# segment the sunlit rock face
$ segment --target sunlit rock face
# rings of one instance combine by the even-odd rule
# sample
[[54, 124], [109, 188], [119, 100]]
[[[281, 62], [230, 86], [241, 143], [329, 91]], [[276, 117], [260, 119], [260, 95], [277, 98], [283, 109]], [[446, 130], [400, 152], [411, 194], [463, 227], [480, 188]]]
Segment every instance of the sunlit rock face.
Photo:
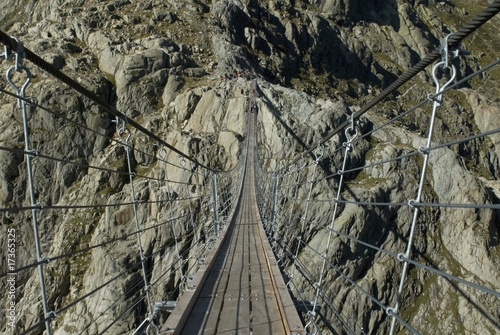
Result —
[[[320, 0], [197, 0], [131, 1], [0, 0], [0, 29], [22, 41], [26, 47], [134, 120], [201, 163], [219, 170], [229, 170], [239, 162], [246, 133], [246, 122], [252, 78], [258, 78], [257, 123], [259, 157], [265, 169], [273, 170], [296, 158], [441, 43], [442, 39], [487, 5], [487, 1]], [[38, 159], [34, 161], [34, 185], [37, 201], [47, 205], [103, 205], [131, 201], [129, 176], [84, 167], [101, 166], [124, 172], [129, 171], [124, 148], [108, 138], [117, 138], [114, 117], [26, 61], [35, 78], [25, 92], [37, 102], [107, 136], [103, 137], [69, 125], [42, 109], [30, 110], [30, 137], [35, 149], [48, 156], [63, 158], [82, 165]], [[496, 211], [446, 208], [421, 211], [412, 254], [418, 260], [455, 275], [499, 291], [499, 219]], [[499, 301], [477, 291], [454, 283], [420, 269], [410, 268], [400, 314], [423, 334], [498, 333]], [[423, 201], [451, 203], [499, 203], [500, 151], [498, 134], [431, 152]], [[138, 262], [137, 240], [131, 239], [89, 251], [76, 258], [61, 259], [45, 266], [49, 310], [59, 310]], [[40, 213], [39, 226], [43, 256], [52, 257], [98, 244], [136, 231], [132, 207], [106, 209]], [[498, 77], [493, 72], [468, 86], [463, 86], [447, 95], [438, 114], [434, 131], [434, 143], [442, 143], [498, 128], [500, 117]], [[395, 303], [402, 264], [391, 256], [373, 253], [358, 244], [335, 237], [326, 255], [361, 287], [388, 306]], [[137, 292], [132, 288], [142, 278], [139, 267], [60, 315], [51, 323], [55, 334], [76, 334], [97, 334], [130, 305]], [[413, 213], [408, 207], [366, 208], [349, 204], [339, 209], [334, 229], [397, 254], [405, 251]], [[405, 203], [414, 198], [420, 181], [421, 159], [406, 158], [349, 175], [344, 197], [365, 201]], [[406, 154], [425, 145], [431, 109], [424, 107], [357, 143], [347, 163], [354, 168]], [[388, 334], [391, 318], [332, 270], [324, 278], [327, 294], [341, 315], [347, 315], [371, 334]], [[155, 290], [154, 300], [162, 300], [181, 279], [169, 266], [176, 258], [174, 233], [169, 225], [143, 232], [141, 242], [147, 255], [158, 253], [148, 265], [152, 281], [168, 273]], [[400, 97], [365, 114], [359, 132], [367, 132], [426, 98], [435, 89], [429, 69], [397, 92]], [[17, 329], [7, 326], [6, 313], [0, 313], [0, 332], [13, 335], [37, 323], [42, 315], [38, 272], [28, 269], [17, 276]], [[0, 150], [0, 208], [30, 206], [24, 155]], [[454, 61], [460, 79], [497, 58], [499, 21], [495, 19], [462, 46], [473, 54]], [[7, 245], [7, 229], [17, 229], [17, 265], [22, 266], [36, 262], [30, 212], [0, 214], [0, 245]], [[2, 95], [0, 109], [0, 146], [23, 148], [22, 117], [14, 101]], [[130, 139], [140, 151], [131, 157], [134, 168], [150, 177], [165, 178], [155, 158], [159, 147], [137, 132]], [[147, 308], [142, 302], [109, 329], [112, 334], [131, 333], [144, 319]], [[166, 198], [165, 185], [136, 181], [136, 198], [153, 203]], [[152, 204], [138, 207], [139, 224], [146, 227], [164, 219], [166, 207]], [[307, 214], [326, 227], [331, 221], [332, 205], [313, 203]], [[320, 250], [327, 244], [327, 235], [311, 226], [302, 236], [312, 248]], [[337, 194], [335, 180], [314, 184], [312, 194], [331, 201]], [[319, 168], [316, 176], [337, 171], [342, 158], [339, 152]], [[298, 256], [318, 272], [319, 260], [307, 247]], [[173, 185], [171, 193], [179, 198], [196, 195], [196, 190]], [[326, 312], [336, 333], [344, 334], [347, 330], [333, 313]], [[177, 236], [189, 230], [190, 220], [178, 220]], [[173, 169], [167, 178], [183, 181], [182, 171]], [[296, 284], [307, 295], [313, 288], [299, 279]], [[173, 215], [186, 217], [187, 207], [178, 206]], [[178, 165], [177, 153], [168, 150], [166, 158]], [[345, 138], [336, 135], [328, 146], [341, 145]], [[304, 170], [303, 181], [312, 179], [312, 169]], [[297, 198], [307, 198], [307, 189], [299, 189]], [[6, 290], [0, 290], [0, 302], [7, 302]], [[11, 64], [2, 61], [0, 68], [3, 74]], [[0, 268], [6, 269], [6, 259], [1, 257]], [[102, 312], [107, 317], [92, 323]], [[0, 277], [0, 288], [5, 287], [5, 279]], [[11, 89], [4, 80], [1, 87]]]

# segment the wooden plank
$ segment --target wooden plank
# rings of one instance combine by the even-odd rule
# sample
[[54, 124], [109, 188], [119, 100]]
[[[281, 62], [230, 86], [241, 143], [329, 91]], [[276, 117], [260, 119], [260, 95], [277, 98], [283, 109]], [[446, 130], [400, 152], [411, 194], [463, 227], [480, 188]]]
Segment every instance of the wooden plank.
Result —
[[231, 233], [225, 241], [225, 244], [218, 256], [214, 266], [205, 283], [188, 320], [182, 330], [182, 334], [190, 335], [197, 334], [216, 334], [219, 317], [222, 307], [224, 296], [226, 291], [235, 252], [236, 245], [235, 241], [238, 237], [240, 227], [235, 223]]
[[248, 266], [249, 258], [248, 248], [249, 248], [248, 226], [246, 226], [244, 218], [248, 209], [246, 205], [245, 196], [243, 196], [241, 209], [237, 223], [239, 227], [238, 236], [236, 240], [236, 247], [226, 292], [224, 298], [222, 309], [219, 322], [217, 329], [218, 333], [224, 333], [230, 331], [236, 331], [243, 334], [250, 333], [250, 313], [249, 280], [249, 270]]
[[[257, 334], [261, 335], [272, 334], [304, 334], [302, 324], [296, 322], [298, 315], [280, 273], [270, 246], [265, 236], [257, 209], [254, 186], [253, 161], [254, 153], [251, 149], [248, 154], [243, 184], [238, 204], [234, 207], [228, 231], [223, 242], [218, 245], [216, 256], [212, 256], [203, 276], [203, 282], [198, 280], [196, 292], [186, 292], [191, 296], [189, 302], [181, 305], [190, 311], [182, 313], [182, 320], [178, 323], [178, 327], [183, 327], [182, 334], [201, 334], [205, 335], [220, 334], [224, 335], [237, 334]], [[254, 117], [249, 119], [249, 144], [254, 143]], [[168, 329], [164, 331], [165, 325], [160, 334], [180, 334], [179, 328], [174, 331]], [[293, 333], [289, 330], [294, 326]]]

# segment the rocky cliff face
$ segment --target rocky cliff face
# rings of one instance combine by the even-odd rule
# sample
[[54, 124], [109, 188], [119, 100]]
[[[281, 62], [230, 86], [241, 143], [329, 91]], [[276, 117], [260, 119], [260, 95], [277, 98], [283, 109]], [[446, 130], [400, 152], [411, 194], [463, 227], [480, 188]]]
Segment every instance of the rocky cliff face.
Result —
[[[259, 82], [259, 144], [261, 159], [267, 169], [275, 169], [281, 160], [294, 159], [361, 105], [439, 44], [444, 36], [461, 25], [467, 16], [487, 5], [486, 1], [380, 0], [221, 0], [113, 1], [17, 0], [0, 2], [0, 21], [4, 30], [23, 41], [27, 47], [185, 153], [194, 154], [200, 162], [225, 171], [237, 163], [245, 133], [249, 85], [247, 78], [226, 79], [237, 71], [263, 77]], [[414, 250], [416, 257], [446, 271], [499, 290], [498, 213], [487, 210], [432, 209], [422, 213]], [[461, 333], [493, 334], [499, 331], [500, 304], [495, 299], [413, 268], [403, 298], [403, 316], [424, 333], [454, 334]], [[492, 136], [433, 153], [429, 180], [424, 197], [427, 202], [499, 203], [499, 136]], [[40, 159], [35, 162], [35, 188], [39, 202], [49, 205], [111, 204], [130, 201], [128, 177]], [[133, 239], [104, 248], [97, 248], [74, 259], [51, 263], [46, 271], [50, 308], [60, 309], [138, 261]], [[43, 254], [53, 256], [80, 249], [133, 232], [131, 211], [107, 209], [45, 214], [40, 223]], [[31, 112], [32, 141], [38, 151], [90, 165], [101, 165], [127, 171], [123, 148], [113, 142], [65, 125], [52, 115], [39, 109]], [[444, 142], [498, 127], [498, 70], [452, 92], [439, 113], [435, 133], [436, 142]], [[408, 208], [366, 209], [346, 204], [334, 228], [397, 253], [404, 250], [412, 215]], [[415, 196], [421, 162], [410, 158], [348, 176], [348, 194], [365, 201], [404, 202]], [[394, 301], [401, 265], [391, 257], [374, 254], [338, 239], [330, 250], [332, 262], [339, 264], [363, 287], [378, 294], [382, 302], [389, 305]], [[358, 166], [403, 154], [422, 146], [427, 132], [420, 127], [429, 122], [429, 110], [420, 109], [358, 144], [348, 164]], [[112, 137], [115, 130], [111, 116], [27, 63], [35, 74], [27, 93], [39, 103], [64, 113], [71, 119]], [[111, 305], [118, 295], [127, 295], [140, 276], [139, 270], [111, 284], [110, 289], [94, 295], [57, 317], [53, 323], [56, 334], [75, 334], [107, 308], [106, 317], [83, 333], [97, 334], [128, 305]], [[386, 333], [389, 324], [384, 313], [374, 307], [333, 272], [325, 277], [343, 315], [354, 317], [367, 333]], [[29, 205], [26, 170], [22, 156], [0, 150], [0, 207]], [[401, 97], [367, 114], [361, 130], [366, 131], [408, 108], [434, 90], [429, 71], [401, 89]], [[494, 37], [500, 24], [497, 18], [463, 45], [474, 53], [459, 62], [461, 78], [494, 59], [500, 47]], [[18, 329], [27, 329], [41, 317], [38, 276], [32, 269], [18, 275]], [[1, 214], [0, 243], [5, 246], [7, 229], [15, 226], [18, 233], [17, 263], [24, 266], [35, 261], [30, 213]], [[164, 227], [144, 232], [142, 242], [148, 255], [159, 253], [149, 265], [154, 279], [160, 277], [174, 258], [173, 231]], [[23, 140], [21, 117], [12, 100], [2, 95], [0, 144], [5, 147], [20, 147]], [[133, 158], [137, 170], [148, 176], [162, 178], [162, 171], [152, 157], [157, 149], [145, 138], [133, 133], [134, 145], [144, 151]], [[113, 325], [112, 333], [130, 333], [144, 317], [145, 305], [139, 304], [134, 314]], [[165, 199], [165, 190], [145, 181], [136, 185], [138, 198], [148, 200]], [[164, 208], [150, 205], [140, 207], [139, 218], [142, 225], [161, 222]], [[334, 197], [334, 182], [315, 184], [314, 192], [326, 200]], [[310, 228], [306, 240], [316, 249], [325, 245], [325, 236]], [[173, 272], [154, 294], [161, 300], [178, 279]], [[331, 207], [313, 204], [309, 215], [326, 220]], [[182, 187], [174, 188], [179, 198], [190, 196]], [[188, 230], [189, 221], [181, 221], [178, 234]], [[182, 173], [173, 169], [170, 179], [182, 180]], [[177, 215], [185, 215], [188, 208], [179, 208]], [[334, 324], [337, 333], [344, 333], [340, 324]], [[10, 327], [2, 326], [5, 333], [14, 333]], [[342, 158], [334, 156], [330, 168]], [[312, 175], [310, 169], [303, 177], [307, 181]], [[5, 325], [5, 314], [0, 314], [1, 325]], [[299, 256], [305, 259], [311, 256], [305, 251]], [[331, 146], [343, 140], [336, 137]], [[172, 152], [168, 159], [177, 160]]]

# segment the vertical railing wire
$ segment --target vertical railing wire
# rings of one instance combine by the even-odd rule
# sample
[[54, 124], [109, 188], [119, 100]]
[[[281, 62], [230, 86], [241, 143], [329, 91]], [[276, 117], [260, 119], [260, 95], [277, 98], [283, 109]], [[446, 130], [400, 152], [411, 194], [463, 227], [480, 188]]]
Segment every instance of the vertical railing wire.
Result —
[[196, 189], [198, 199], [199, 203], [199, 219], [201, 223], [200, 224], [200, 234], [203, 234], [204, 239], [203, 240], [203, 244], [205, 249], [208, 245], [207, 243], [206, 230], [206, 226], [203, 219], [205, 217], [203, 207], [203, 199], [200, 191], [199, 174], [199, 165], [195, 165], [193, 173], [194, 173]]
[[[42, 256], [38, 226], [37, 213], [41, 210], [43, 206], [37, 203], [36, 199], [33, 175], [32, 159], [38, 155], [36, 151], [31, 149], [29, 138], [30, 129], [29, 131], [27, 108], [27, 104], [25, 100], [20, 98], [26, 98], [25, 91], [31, 81], [32, 77], [30, 70], [22, 63], [24, 50], [22, 43], [16, 39], [19, 44], [18, 50], [15, 56], [16, 60], [14, 65], [7, 70], [6, 77], [8, 83], [16, 92], [19, 97], [18, 102], [18, 107], [22, 112], [25, 147], [25, 155], [28, 179], [28, 185], [30, 196], [31, 206], [36, 208], [31, 210], [36, 253], [38, 262], [42, 262], [38, 266], [42, 299], [47, 335], [51, 335], [50, 320], [56, 316], [54, 311], [49, 311], [45, 283], [44, 272], [43, 267], [48, 259]], [[20, 73], [25, 72], [27, 77], [26, 81], [20, 89], [14, 84], [11, 78], [11, 74], [14, 70]], [[5, 58], [9, 60], [9, 50], [5, 46]]]
[[[425, 180], [429, 157], [429, 151], [427, 150], [431, 145], [436, 113], [442, 102], [442, 94], [439, 94], [440, 91], [450, 85], [454, 80], [456, 76], [456, 67], [448, 62], [450, 58], [448, 47], [448, 39], [450, 34], [443, 40], [442, 47], [442, 60], [434, 66], [432, 72], [433, 80], [436, 86], [436, 94], [428, 97], [433, 100], [433, 108], [429, 126], [426, 148], [419, 148], [419, 150], [424, 156], [422, 167], [421, 175], [416, 198], [408, 202], [409, 206], [414, 209], [410, 232], [406, 250], [404, 254], [399, 254], [398, 259], [403, 262], [403, 267], [401, 275], [400, 282], [394, 307], [389, 307], [386, 312], [392, 316], [390, 335], [394, 335], [396, 319], [395, 315], [398, 311], [404, 286], [409, 263], [401, 257], [407, 258], [411, 258], [411, 251], [413, 244], [415, 229], [419, 214], [419, 208], [413, 205], [420, 202], [424, 188]], [[438, 69], [444, 70], [451, 69], [451, 77], [442, 87], [437, 76]]]
[[[292, 222], [293, 216], [293, 212], [295, 204], [295, 199], [298, 193], [298, 191], [300, 184], [300, 180], [302, 172], [304, 169], [306, 164], [305, 164], [304, 160], [302, 160], [297, 163], [297, 170], [296, 168], [297, 175], [293, 192], [292, 192], [290, 205], [286, 227], [290, 227]], [[285, 246], [288, 242], [288, 240], [282, 242], [281, 252], [279, 257], [278, 258], [278, 262], [281, 262], [283, 264], [285, 257]], [[283, 233], [284, 238], [286, 238], [286, 232]]]
[[180, 287], [180, 293], [184, 292], [185, 286], [185, 278], [183, 264], [183, 258], [180, 252], [179, 243], [179, 239], [177, 235], [176, 228], [176, 221], [173, 210], [173, 202], [168, 175], [167, 168], [167, 153], [166, 149], [162, 145], [158, 152], [158, 156], [159, 155], [164, 164], [165, 185], [166, 185], [170, 216], [172, 232], [174, 237], [175, 243], [175, 248], [177, 256], [179, 262], [180, 280], [179, 289]]
[[[125, 119], [121, 121], [121, 126], [118, 130], [118, 137], [122, 140], [126, 153], [131, 194], [133, 205], [134, 218], [136, 229], [137, 240], [141, 262], [142, 272], [148, 307], [148, 318], [152, 320], [154, 312], [150, 293], [151, 287], [148, 282], [146, 266], [147, 257], [144, 256], [144, 253], [141, 240], [141, 233], [144, 231], [140, 228], [138, 216], [138, 208], [139, 201], [136, 199], [134, 185], [133, 181], [136, 174], [133, 170], [130, 149], [134, 147], [128, 143], [131, 136], [131, 132], [129, 128], [126, 127], [127, 123]], [[117, 118], [116, 123], [120, 122]]]
[[[339, 206], [338, 200], [340, 199], [340, 195], [342, 191], [344, 179], [344, 172], [347, 165], [348, 153], [353, 150], [352, 142], [358, 135], [358, 130], [356, 127], [357, 122], [353, 119], [353, 115], [351, 113], [350, 124], [345, 131], [346, 140], [343, 144], [344, 152], [342, 167], [338, 172], [340, 176], [336, 197], [331, 201], [335, 203], [331, 221], [329, 227], [329, 232], [325, 252], [322, 256], [323, 260], [319, 278], [315, 284], [316, 288], [316, 294], [313, 303], [313, 307], [310, 313], [314, 319], [316, 315], [316, 310], [318, 303], [319, 296], [325, 273], [329, 248], [332, 240], [333, 230]], [[343, 318], [340, 318], [346, 328], [351, 335], [354, 335], [354, 331], [350, 328], [348, 324], [344, 322]], [[354, 131], [354, 135], [349, 134]]]
[[180, 166], [182, 167], [183, 173], [183, 177], [185, 185], [186, 191], [186, 196], [187, 200], [190, 219], [192, 229], [193, 233], [195, 249], [196, 251], [196, 260], [199, 265], [200, 257], [201, 257], [199, 251], [199, 240], [198, 235], [196, 230], [196, 226], [194, 220], [194, 216], [191, 204], [189, 185], [189, 181], [187, 177], [187, 173], [186, 162], [185, 158], [182, 156], [178, 156], [180, 159]]
[[212, 188], [211, 186], [212, 191], [213, 203], [213, 217], [215, 230], [214, 231], [214, 237], [215, 239], [219, 236], [220, 232], [219, 218], [218, 215], [218, 205], [217, 184], [217, 177], [216, 173], [212, 173], [211, 178]]
[[316, 175], [317, 168], [319, 161], [323, 155], [323, 151], [321, 146], [317, 146], [319, 147], [313, 152], [315, 158], [312, 175], [309, 181], [309, 189], [308, 194], [306, 200], [306, 204], [303, 215], [300, 219], [301, 223], [301, 227], [299, 235], [296, 237], [297, 241], [297, 244], [295, 252], [293, 256], [293, 260], [292, 269], [290, 275], [290, 281], [293, 281], [296, 265], [297, 258], [303, 242], [304, 233], [305, 225], [307, 218], [308, 212], [310, 205], [310, 199], [312, 192]]

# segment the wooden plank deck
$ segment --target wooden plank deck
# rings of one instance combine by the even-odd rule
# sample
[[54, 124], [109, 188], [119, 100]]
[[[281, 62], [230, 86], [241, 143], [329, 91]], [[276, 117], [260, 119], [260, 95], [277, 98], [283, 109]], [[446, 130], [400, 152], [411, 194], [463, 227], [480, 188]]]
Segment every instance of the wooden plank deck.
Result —
[[[180, 334], [187, 335], [202, 334], [206, 335], [217, 334], [231, 335], [236, 334], [246, 335], [256, 334], [261, 335], [306, 334], [282, 278], [261, 224], [257, 209], [254, 182], [253, 160], [255, 152], [249, 149], [241, 195], [230, 224], [215, 257], [208, 267], [200, 287], [193, 289], [189, 302], [183, 302], [179, 308], [189, 309], [189, 311], [174, 311], [176, 321], [168, 320], [159, 334]], [[253, 148], [255, 141], [255, 113], [249, 113], [249, 148]]]

